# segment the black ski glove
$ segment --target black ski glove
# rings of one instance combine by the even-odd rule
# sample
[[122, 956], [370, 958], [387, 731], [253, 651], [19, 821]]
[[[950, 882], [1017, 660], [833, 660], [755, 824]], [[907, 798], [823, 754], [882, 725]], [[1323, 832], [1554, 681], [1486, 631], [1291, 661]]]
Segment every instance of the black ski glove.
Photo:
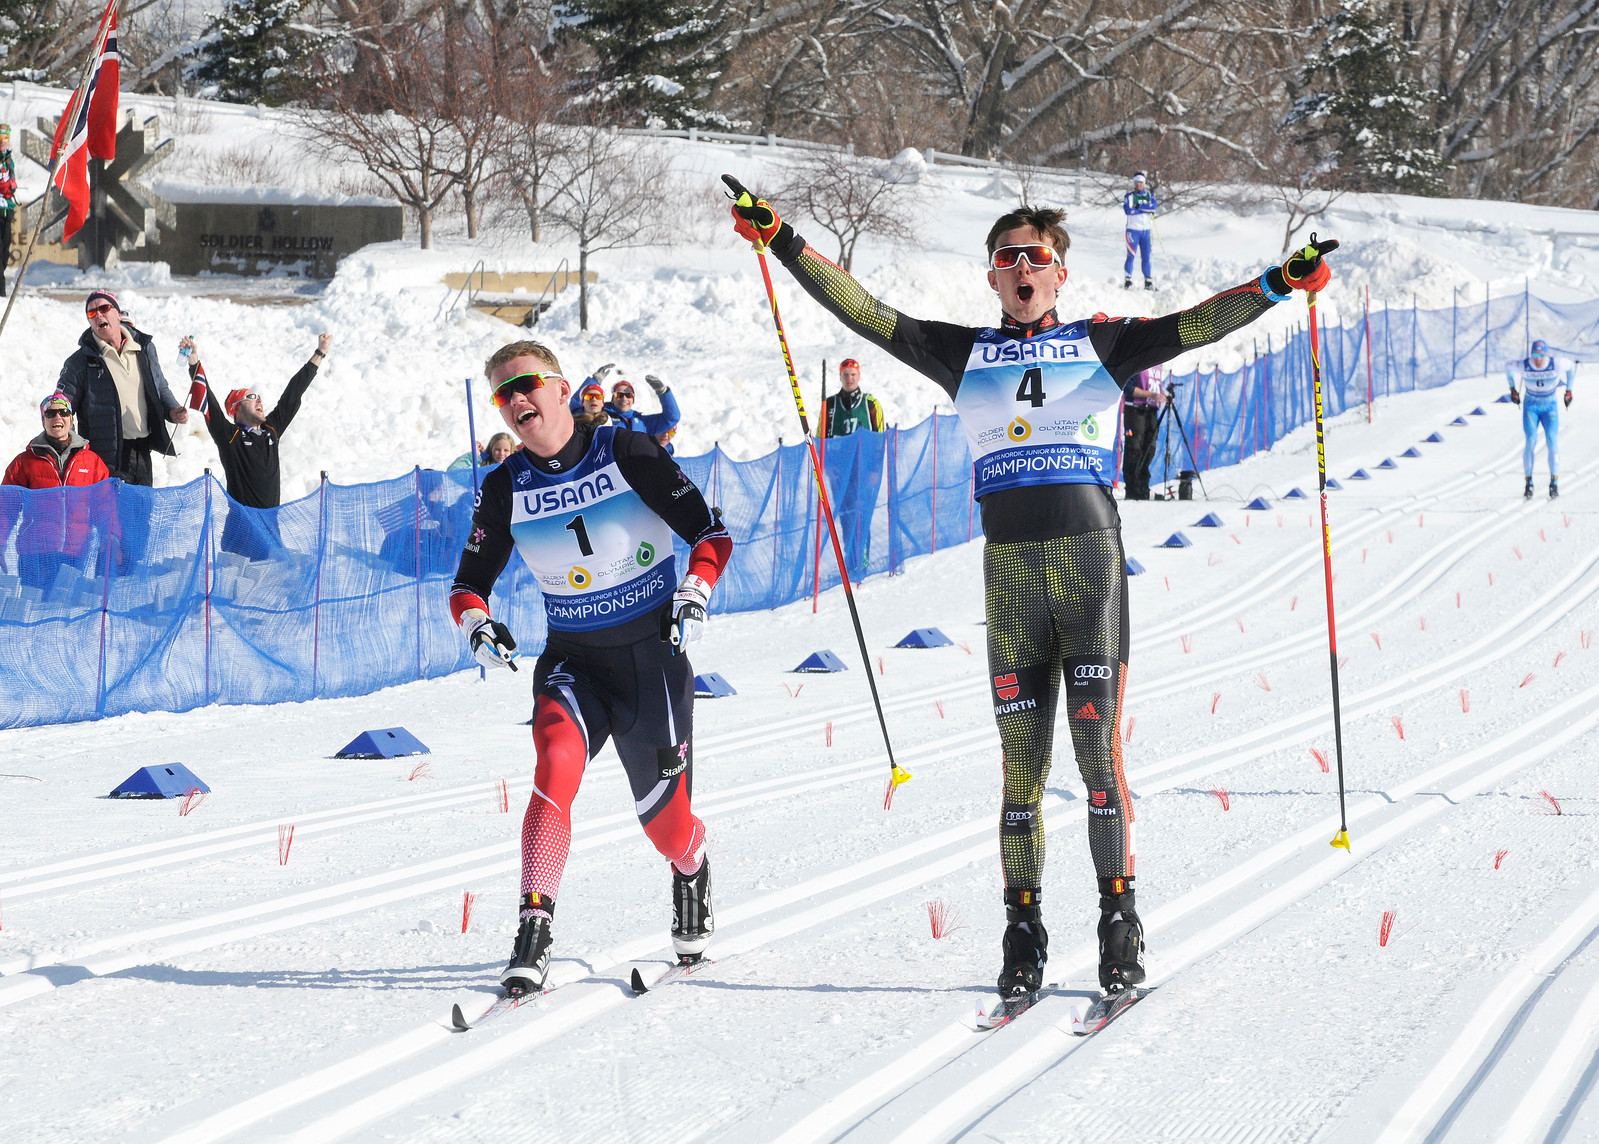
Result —
[[1519, 405], [1521, 404], [1521, 396], [1518, 390], [1513, 387], [1510, 391], [1510, 399], [1514, 404]]
[[653, 375], [646, 375], [645, 381], [658, 396], [663, 394], [667, 391], [668, 387], [664, 381], [658, 377]]

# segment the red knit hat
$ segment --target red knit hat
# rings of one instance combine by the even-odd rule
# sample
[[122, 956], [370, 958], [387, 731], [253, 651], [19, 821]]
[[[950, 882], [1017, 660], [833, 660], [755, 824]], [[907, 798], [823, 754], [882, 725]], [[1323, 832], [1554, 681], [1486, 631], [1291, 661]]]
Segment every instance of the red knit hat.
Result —
[[590, 381], [582, 387], [579, 393], [580, 401], [585, 400], [592, 395], [604, 399], [604, 388], [598, 382]]
[[224, 404], [227, 417], [233, 419], [240, 404], [250, 393], [249, 389], [239, 388], [231, 391], [227, 394]]

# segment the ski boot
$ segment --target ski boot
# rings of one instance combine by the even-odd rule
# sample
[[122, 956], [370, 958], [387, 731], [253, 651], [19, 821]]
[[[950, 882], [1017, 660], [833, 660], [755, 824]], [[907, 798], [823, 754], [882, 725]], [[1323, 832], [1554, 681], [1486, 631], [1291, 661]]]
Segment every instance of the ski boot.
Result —
[[1131, 290], [1133, 283], [1131, 276], [1126, 276], [1124, 279], [1124, 289]]
[[552, 941], [551, 927], [554, 899], [534, 893], [523, 894], [519, 928], [513, 954], [507, 967], [501, 974], [501, 982], [510, 997], [542, 992], [547, 977]]
[[1145, 287], [1146, 291], [1155, 291], [1155, 285], [1152, 278], [1145, 278]]
[[1098, 927], [1100, 957], [1099, 976], [1101, 987], [1108, 992], [1115, 992], [1145, 981], [1143, 928], [1135, 910], [1135, 898], [1131, 879], [1117, 878], [1099, 878], [1101, 917]]
[[1558, 486], [1558, 482], [1556, 478], [1551, 478], [1548, 491], [1548, 495], [1551, 500], [1557, 499], [1559, 495]]
[[1534, 492], [1533, 478], [1529, 476], [1526, 479], [1524, 490], [1524, 499], [1532, 499]]
[[1005, 899], [1008, 924], [1002, 939], [1003, 966], [998, 979], [998, 991], [1003, 1000], [1016, 1000], [1042, 989], [1043, 973], [1048, 955], [1048, 934], [1042, 922], [1038, 890], [1005, 890]]
[[693, 876], [684, 876], [673, 866], [673, 918], [671, 930], [673, 945], [680, 964], [694, 964], [700, 961], [714, 931], [714, 920], [711, 901], [708, 858], [702, 858], [699, 869]]

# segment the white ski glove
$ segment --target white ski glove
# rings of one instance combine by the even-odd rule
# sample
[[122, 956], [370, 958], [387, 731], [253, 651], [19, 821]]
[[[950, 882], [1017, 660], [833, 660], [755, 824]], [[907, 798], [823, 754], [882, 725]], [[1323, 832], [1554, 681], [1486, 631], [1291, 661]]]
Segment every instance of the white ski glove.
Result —
[[645, 380], [657, 396], [664, 394], [668, 388], [667, 384], [657, 376], [651, 375], [646, 375]]
[[673, 655], [684, 649], [687, 644], [701, 639], [706, 620], [711, 587], [699, 576], [691, 574], [685, 577], [672, 598], [669, 612], [663, 614], [663, 630], [660, 637], [672, 646]]
[[474, 658], [479, 664], [487, 668], [509, 667], [516, 672], [517, 645], [508, 628], [479, 609], [473, 608], [463, 612], [461, 618], [461, 628], [468, 638]]

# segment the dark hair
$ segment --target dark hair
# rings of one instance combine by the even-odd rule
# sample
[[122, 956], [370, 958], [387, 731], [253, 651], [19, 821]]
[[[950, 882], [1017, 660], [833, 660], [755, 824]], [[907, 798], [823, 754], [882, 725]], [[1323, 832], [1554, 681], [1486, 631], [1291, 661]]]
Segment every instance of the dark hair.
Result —
[[1038, 208], [1022, 205], [1001, 216], [991, 227], [986, 240], [987, 253], [991, 258], [995, 250], [999, 237], [1007, 231], [1025, 226], [1030, 227], [1050, 244], [1063, 258], [1070, 246], [1070, 238], [1064, 226], [1065, 212], [1054, 208]]

